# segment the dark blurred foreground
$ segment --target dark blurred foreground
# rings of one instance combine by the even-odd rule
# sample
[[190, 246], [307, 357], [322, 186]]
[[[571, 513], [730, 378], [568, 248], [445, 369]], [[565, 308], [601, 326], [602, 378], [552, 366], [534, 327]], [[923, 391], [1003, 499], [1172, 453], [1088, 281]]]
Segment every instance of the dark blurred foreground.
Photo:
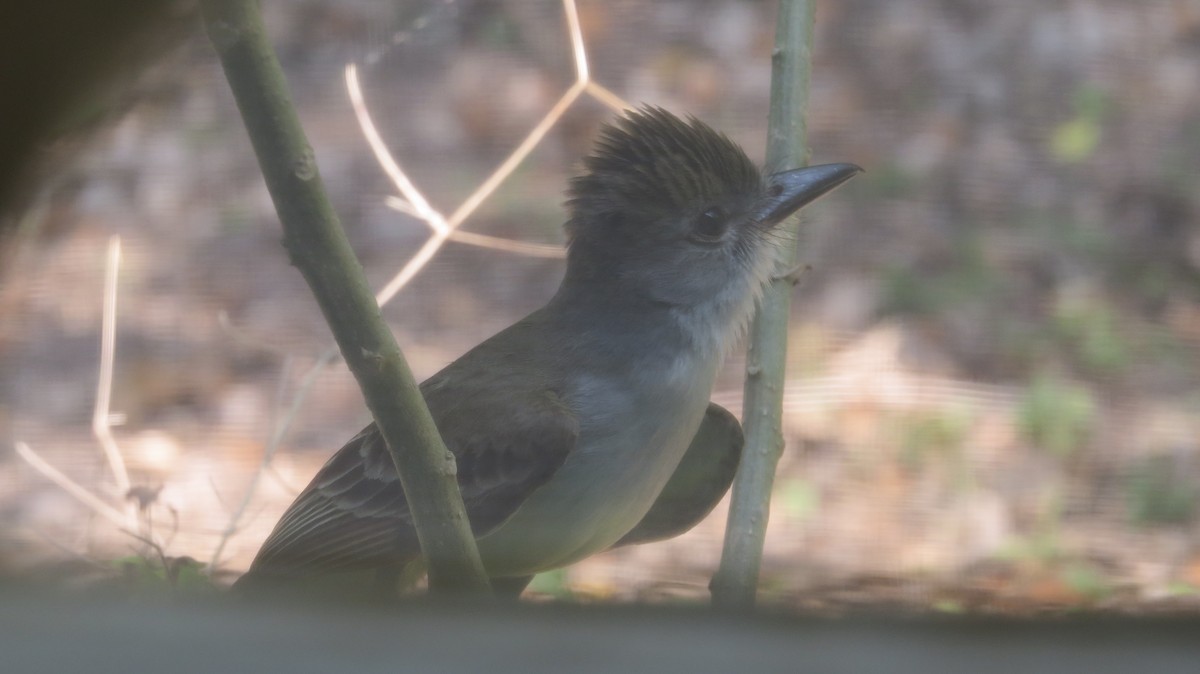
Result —
[[575, 607], [560, 605], [441, 604], [415, 603], [384, 610], [347, 607], [140, 604], [5, 592], [0, 607], [0, 672], [204, 672], [227, 671], [284, 672], [325, 671], [386, 672], [737, 672], [975, 672], [1087, 672], [1091, 674], [1139, 672], [1195, 672], [1200, 661], [1200, 621], [1194, 618], [1013, 620], [866, 618], [819, 620], [641, 607]]

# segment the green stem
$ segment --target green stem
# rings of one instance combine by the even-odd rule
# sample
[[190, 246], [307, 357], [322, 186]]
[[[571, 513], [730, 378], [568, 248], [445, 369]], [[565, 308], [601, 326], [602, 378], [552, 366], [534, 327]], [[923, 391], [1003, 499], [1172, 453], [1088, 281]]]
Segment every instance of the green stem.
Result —
[[382, 316], [357, 260], [324, 191], [313, 151], [298, 120], [281, 68], [265, 34], [256, 0], [207, 0], [202, 4], [206, 31], [222, 63], [284, 231], [284, 244], [292, 261], [308, 283], [384, 437], [399, 474], [428, 567], [431, 591], [488, 591], [488, 585], [458, 490], [454, 457], [444, 445], [407, 364]]
[[[765, 292], [749, 332], [743, 416], [745, 432], [745, 450], [734, 485], [721, 562], [712, 582], [713, 605], [732, 608], [754, 607], [776, 466], [782, 452], [782, 396], [786, 367], [787, 332], [793, 283], [784, 271], [795, 267], [797, 256], [796, 248], [780, 249], [776, 268], [780, 271]], [[811, 67], [812, 37], [816, 0], [781, 0], [773, 58], [767, 158], [768, 170], [776, 171], [805, 166], [808, 159], [806, 113]], [[794, 217], [783, 226], [782, 240], [797, 239], [799, 220]]]

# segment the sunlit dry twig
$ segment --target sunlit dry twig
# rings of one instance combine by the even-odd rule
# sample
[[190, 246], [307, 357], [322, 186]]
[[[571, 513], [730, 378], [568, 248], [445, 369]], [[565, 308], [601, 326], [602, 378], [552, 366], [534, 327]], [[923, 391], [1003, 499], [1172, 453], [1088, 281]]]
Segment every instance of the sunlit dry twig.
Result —
[[[381, 305], [389, 301], [428, 263], [447, 239], [507, 252], [550, 257], [552, 248], [544, 245], [530, 244], [486, 235], [458, 232], [458, 227], [501, 185], [540, 142], [581, 94], [587, 92], [603, 103], [618, 110], [628, 107], [626, 103], [606, 88], [591, 81], [585, 45], [574, 0], [564, 0], [563, 4], [576, 70], [576, 79], [546, 114], [513, 151], [464, 201], [448, 218], [432, 207], [389, 151], [372, 119], [361, 88], [356, 65], [349, 64], [344, 73], [352, 107], [365, 139], [381, 167], [402, 195], [403, 200], [391, 199], [389, 205], [424, 220], [433, 231], [433, 235], [376, 296]], [[554, 250], [553, 257], [562, 256], [563, 252]]]
[[598, 101], [606, 105], [617, 112], [621, 112], [631, 107], [628, 103], [610, 90], [603, 86], [593, 81], [588, 81], [585, 91]]
[[357, 64], [351, 63], [346, 66], [344, 76], [351, 104], [363, 136], [380, 166], [403, 196], [413, 207], [415, 215], [424, 220], [438, 233], [445, 229], [444, 219], [428, 202], [403, 171], [388, 150], [370, 115], [365, 102], [357, 72]]
[[536, 147], [550, 130], [582, 92], [587, 83], [577, 82], [568, 89], [511, 154], [479, 186], [448, 219], [447, 224], [452, 228], [456, 228], [480, 206]]
[[457, 230], [451, 234], [451, 240], [477, 247], [531, 257], [557, 258], [566, 258], [566, 249], [558, 245], [533, 243], [476, 233]]
[[464, 221], [481, 205], [533, 150], [582, 91], [584, 85], [577, 82], [567, 91], [518, 146], [467, 198], [448, 219], [432, 207], [411, 181], [387, 148], [374, 124], [362, 93], [355, 64], [346, 67], [345, 77], [352, 106], [364, 137], [380, 165], [401, 193], [410, 208], [404, 209], [425, 221], [433, 231], [433, 235], [425, 243], [376, 296], [381, 305], [386, 304], [417, 275]]
[[[211, 556], [208, 569], [210, 574], [218, 568], [224, 549], [231, 538], [239, 529], [241, 520], [255, 493], [262, 476], [271, 464], [284, 435], [298, 411], [299, 402], [304, 397], [295, 395], [288, 413], [274, 423], [274, 430], [265, 447], [260, 462], [243, 493], [242, 499], [230, 515]], [[274, 410], [279, 410], [282, 406], [286, 383], [289, 378], [292, 363], [290, 357], [283, 362], [276, 391]], [[320, 369], [313, 366], [306, 374], [300, 389], [305, 389], [311, 385]]]
[[[306, 371], [297, 389], [285, 414], [277, 420], [272, 434], [264, 449], [261, 460], [243, 494], [242, 498], [237, 507], [231, 514], [210, 559], [209, 568], [210, 574], [218, 568], [224, 549], [231, 537], [239, 531], [242, 518], [254, 496], [263, 474], [271, 468], [273, 459], [283, 439], [299, 412], [307, 393], [314, 384], [317, 377], [332, 358], [337, 350], [333, 350], [328, 360], [320, 360]], [[281, 408], [286, 384], [291, 366], [290, 360], [284, 362], [275, 399], [275, 409]]]
[[567, 24], [568, 36], [571, 42], [576, 71], [576, 84], [586, 85], [590, 80], [589, 65], [586, 52], [586, 46], [582, 35], [577, 6], [575, 0], [563, 0], [564, 12]]
[[[92, 430], [103, 451], [114, 481], [118, 498], [123, 498], [130, 492], [130, 482], [124, 459], [111, 432], [111, 396], [114, 356], [117, 283], [120, 260], [120, 238], [113, 234], [108, 243], [103, 300], [100, 364], [92, 422]], [[15, 447], [17, 452], [27, 463], [66, 492], [127, 533], [136, 526], [136, 518], [131, 512], [123, 512], [87, 490], [46, 461], [24, 442], [16, 442]]]
[[102, 500], [64, 474], [46, 461], [24, 442], [19, 441], [14, 444], [17, 454], [38, 472], [99, 515], [107, 519], [123, 530], [127, 526], [126, 515]]
[[[533, 243], [459, 230], [453, 230], [449, 236], [450, 240], [488, 249], [534, 257], [559, 258], [565, 257], [565, 250], [561, 245]], [[385, 198], [385, 204], [390, 208], [399, 212], [416, 217], [421, 217], [410, 203], [398, 197], [389, 196]]]

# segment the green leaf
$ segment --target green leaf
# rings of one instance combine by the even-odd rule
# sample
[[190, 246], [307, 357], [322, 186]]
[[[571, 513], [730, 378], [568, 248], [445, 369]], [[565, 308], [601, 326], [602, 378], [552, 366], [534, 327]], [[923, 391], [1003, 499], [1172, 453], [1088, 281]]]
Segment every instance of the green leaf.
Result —
[[1099, 145], [1101, 134], [1101, 127], [1098, 121], [1080, 116], [1060, 124], [1054, 131], [1051, 138], [1051, 152], [1059, 160], [1066, 163], [1075, 163], [1088, 159], [1095, 151]]

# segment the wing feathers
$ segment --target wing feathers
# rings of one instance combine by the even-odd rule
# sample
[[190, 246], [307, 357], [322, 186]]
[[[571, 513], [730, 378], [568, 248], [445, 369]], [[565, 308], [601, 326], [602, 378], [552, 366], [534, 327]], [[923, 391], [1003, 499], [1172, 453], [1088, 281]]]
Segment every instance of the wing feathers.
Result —
[[[397, 567], [419, 557], [420, 550], [402, 487], [378, 429], [372, 423], [330, 459], [282, 517], [239, 585], [254, 584], [255, 579], [303, 578], [321, 574], [367, 568]], [[553, 394], [545, 392], [523, 401], [507, 395], [484, 406], [501, 422], [496, 429], [483, 428], [473, 410], [481, 408], [460, 401], [430, 400], [446, 443], [458, 460], [458, 480], [474, 533], [481, 536], [506, 520], [533, 491], [552, 476], [576, 444], [577, 422]]]

